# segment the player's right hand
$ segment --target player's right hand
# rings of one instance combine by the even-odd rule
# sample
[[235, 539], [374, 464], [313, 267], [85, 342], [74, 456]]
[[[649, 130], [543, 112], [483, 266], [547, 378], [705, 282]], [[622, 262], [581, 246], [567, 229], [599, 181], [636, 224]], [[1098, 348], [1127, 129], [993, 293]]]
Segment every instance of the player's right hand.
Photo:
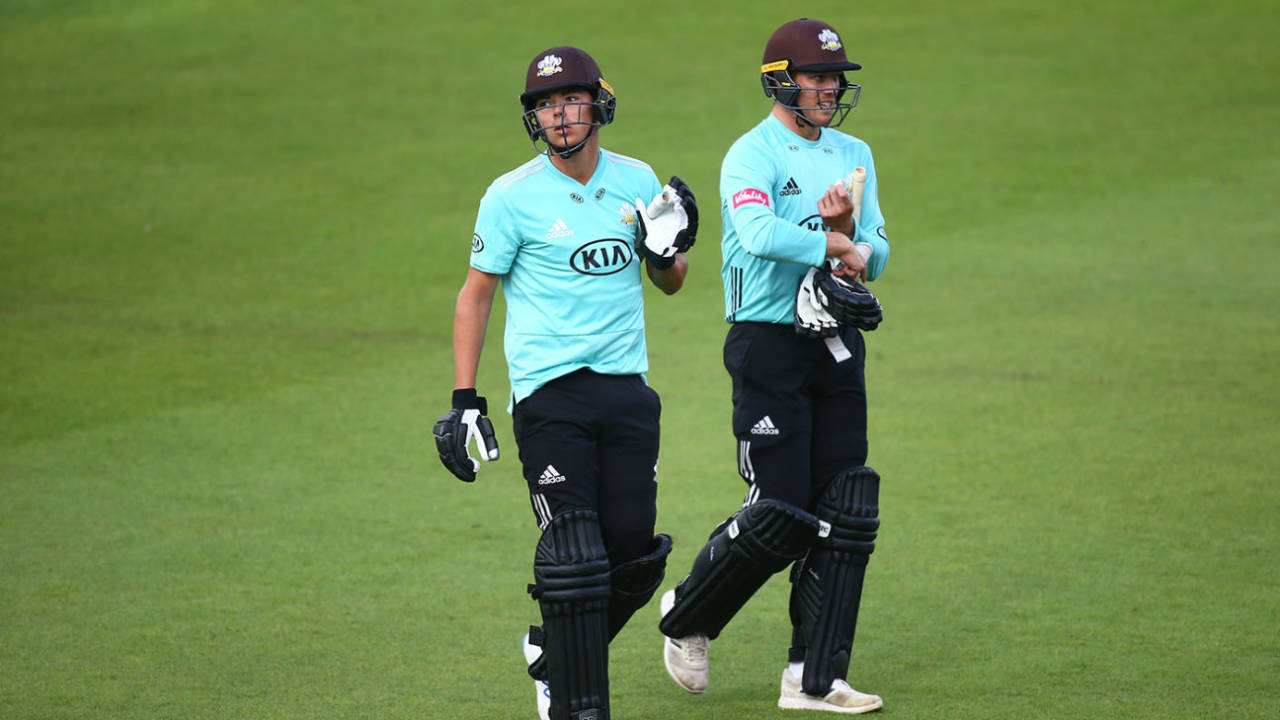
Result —
[[676, 245], [678, 252], [686, 253], [694, 245], [699, 224], [699, 215], [695, 197], [690, 187], [678, 176], [672, 175], [665, 189], [669, 189], [675, 192], [678, 201], [687, 218], [686, 229], [676, 235]]
[[876, 329], [883, 319], [882, 307], [873, 293], [857, 281], [835, 275], [830, 269], [824, 267], [816, 271], [813, 276], [814, 297], [823, 308], [842, 325], [849, 325], [864, 331], [871, 331]]
[[487, 399], [477, 395], [474, 388], [454, 389], [452, 397], [452, 409], [438, 420], [434, 426], [433, 433], [442, 464], [453, 474], [464, 482], [474, 482], [481, 463], [470, 455], [470, 443], [475, 440], [482, 459], [489, 461], [498, 459], [499, 452], [493, 425], [487, 416]]
[[842, 180], [830, 185], [819, 201], [817, 205], [821, 217], [827, 227], [851, 237], [856, 235], [856, 222], [853, 216], [854, 204]]

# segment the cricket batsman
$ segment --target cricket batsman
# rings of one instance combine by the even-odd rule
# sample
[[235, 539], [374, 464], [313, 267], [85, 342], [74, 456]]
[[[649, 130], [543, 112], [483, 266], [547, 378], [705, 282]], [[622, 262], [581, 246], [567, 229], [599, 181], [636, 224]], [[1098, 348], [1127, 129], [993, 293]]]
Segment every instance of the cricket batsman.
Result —
[[778, 700], [778, 707], [860, 714], [882, 708], [882, 698], [852, 689], [847, 679], [865, 572], [877, 535], [879, 474], [866, 464], [868, 453], [864, 331], [874, 330], [882, 319], [879, 301], [860, 282], [878, 279], [890, 255], [871, 152], [866, 142], [836, 130], [857, 102], [861, 86], [849, 82], [845, 74], [861, 67], [847, 59], [843, 39], [828, 23], [803, 18], [780, 26], [766, 42], [760, 74], [765, 95], [773, 101], [769, 116], [734, 142], [723, 161], [720, 182], [725, 313], [730, 326], [723, 348], [724, 364], [732, 379], [732, 428], [737, 441], [738, 472], [748, 487], [743, 506], [715, 529], [685, 578], [661, 598], [664, 662], [672, 679], [687, 692], [703, 693], [709, 682], [708, 647], [751, 596], [773, 575], [791, 565], [790, 618], [794, 632]]
[[698, 217], [694, 194], [677, 176], [664, 185], [645, 162], [600, 148], [599, 130], [614, 121], [617, 98], [592, 57], [582, 49], [562, 45], [539, 53], [529, 65], [521, 101], [524, 127], [538, 155], [492, 182], [479, 204], [467, 276], [456, 301], [453, 342], [455, 378], [451, 410], [437, 421], [433, 431], [442, 464], [462, 481], [474, 482], [482, 461], [496, 460], [499, 453], [485, 398], [477, 394], [478, 362], [497, 287], [501, 284], [507, 305], [504, 345], [510, 383], [509, 410], [534, 519], [541, 533], [534, 549], [532, 593], [542, 618], [521, 641], [536, 691], [537, 713], [545, 720], [609, 720], [608, 644], [633, 614], [650, 600], [662, 581], [671, 537], [655, 532], [660, 399], [643, 377], [648, 370], [642, 289], [643, 277], [669, 295], [681, 289], [687, 270], [686, 252], [695, 242]]

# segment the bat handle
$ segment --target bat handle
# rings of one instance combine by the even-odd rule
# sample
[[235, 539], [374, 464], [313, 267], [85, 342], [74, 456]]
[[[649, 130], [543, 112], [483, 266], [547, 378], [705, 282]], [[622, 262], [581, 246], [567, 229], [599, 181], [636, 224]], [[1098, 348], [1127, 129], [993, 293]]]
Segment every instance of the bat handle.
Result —
[[647, 208], [646, 213], [650, 219], [654, 219], [666, 209], [671, 204], [670, 191], [664, 187], [663, 192], [656, 196]]
[[847, 176], [846, 181], [853, 203], [853, 218], [856, 223], [860, 223], [861, 208], [867, 173], [864, 167], [858, 166]]

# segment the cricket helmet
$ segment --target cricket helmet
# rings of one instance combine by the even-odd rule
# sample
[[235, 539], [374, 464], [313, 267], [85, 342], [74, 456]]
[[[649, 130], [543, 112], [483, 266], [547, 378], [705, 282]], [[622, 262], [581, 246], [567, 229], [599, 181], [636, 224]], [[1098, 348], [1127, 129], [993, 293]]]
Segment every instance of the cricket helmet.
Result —
[[[570, 46], [557, 46], [539, 53], [530, 64], [526, 76], [525, 91], [520, 95], [524, 126], [537, 150], [539, 140], [548, 146], [540, 152], [553, 152], [562, 157], [568, 157], [580, 150], [599, 128], [613, 122], [617, 100], [611, 87], [604, 79], [596, 62], [586, 51]], [[591, 131], [583, 141], [570, 148], [559, 148], [550, 143], [536, 115], [535, 100], [547, 92], [568, 88], [583, 88], [593, 95], [594, 100], [587, 104], [593, 107], [595, 120], [586, 124], [591, 125]]]
[[[836, 94], [835, 114], [828, 126], [837, 127], [857, 103], [861, 86], [847, 82], [843, 72], [862, 69], [860, 64], [848, 61], [840, 35], [827, 23], [817, 20], [802, 18], [783, 24], [773, 33], [766, 44], [761, 67], [761, 80], [765, 95], [792, 111], [803, 123], [812, 124], [802, 111], [821, 109], [816, 107], [800, 107], [798, 103], [802, 88], [793, 79], [792, 72], [840, 72], [840, 84]], [[848, 102], [842, 101], [849, 94]]]

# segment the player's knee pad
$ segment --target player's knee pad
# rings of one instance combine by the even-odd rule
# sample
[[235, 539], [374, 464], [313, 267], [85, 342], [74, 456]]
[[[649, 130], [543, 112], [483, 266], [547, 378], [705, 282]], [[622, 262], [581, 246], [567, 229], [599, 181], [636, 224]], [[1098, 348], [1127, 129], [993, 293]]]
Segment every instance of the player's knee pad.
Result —
[[539, 603], [543, 619], [542, 645], [547, 679], [551, 693], [550, 717], [554, 720], [571, 720], [582, 717], [608, 718], [608, 603], [611, 590], [609, 563], [602, 538], [597, 515], [594, 510], [580, 509], [558, 514], [548, 523], [537, 545], [534, 564], [535, 584], [531, 592]]
[[[632, 616], [650, 600], [664, 579], [667, 560], [672, 548], [672, 541], [669, 535], [659, 534], [651, 540], [649, 551], [645, 555], [614, 567], [611, 573], [611, 592], [609, 600], [609, 636], [612, 640]], [[535, 679], [547, 681], [545, 653], [529, 666], [529, 674]], [[544, 646], [544, 636], [541, 626], [530, 626], [530, 642], [540, 647]]]
[[715, 532], [696, 558], [690, 573], [676, 589], [676, 605], [661, 619], [660, 630], [670, 638], [699, 634], [714, 638], [768, 578], [802, 556], [818, 536], [818, 518], [797, 507], [775, 500], [762, 500], [744, 508]]
[[860, 466], [838, 475], [826, 489], [817, 507], [817, 515], [821, 522], [820, 537], [794, 572], [791, 605], [792, 620], [806, 647], [803, 687], [807, 694], [826, 695], [834, 679], [846, 677], [856, 625], [866, 565], [873, 550], [879, 525], [878, 512], [879, 475], [870, 467]]
[[649, 601], [663, 581], [667, 560], [672, 548], [672, 541], [669, 535], [659, 534], [652, 539], [648, 552], [642, 556], [614, 567], [611, 574], [611, 592], [608, 611], [610, 640], [616, 635], [633, 615]]

